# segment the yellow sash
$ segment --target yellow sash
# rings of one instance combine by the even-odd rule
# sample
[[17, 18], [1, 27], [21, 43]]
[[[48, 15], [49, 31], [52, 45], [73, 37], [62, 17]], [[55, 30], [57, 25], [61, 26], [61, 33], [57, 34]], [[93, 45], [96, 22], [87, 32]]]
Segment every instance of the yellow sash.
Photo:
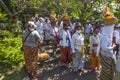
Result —
[[83, 56], [85, 51], [84, 49], [84, 45], [78, 44], [74, 44], [77, 46], [81, 46], [81, 52]]
[[84, 48], [84, 44], [81, 48], [81, 52], [83, 56], [85, 51]]

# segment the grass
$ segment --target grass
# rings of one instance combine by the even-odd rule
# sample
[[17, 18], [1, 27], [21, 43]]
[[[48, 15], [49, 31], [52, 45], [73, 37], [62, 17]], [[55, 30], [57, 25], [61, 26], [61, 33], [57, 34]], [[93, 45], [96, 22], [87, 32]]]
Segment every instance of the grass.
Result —
[[23, 65], [22, 63], [21, 65], [16, 67], [17, 68], [11, 69], [6, 68], [1, 65], [0, 66], [0, 80], [23, 80], [24, 74], [23, 76], [24, 72]]

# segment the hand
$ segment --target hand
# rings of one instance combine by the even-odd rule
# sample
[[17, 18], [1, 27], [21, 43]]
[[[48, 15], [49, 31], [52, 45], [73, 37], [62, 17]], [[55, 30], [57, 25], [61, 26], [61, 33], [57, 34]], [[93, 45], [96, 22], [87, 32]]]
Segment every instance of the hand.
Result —
[[116, 44], [114, 44], [112, 46], [114, 50], [116, 48]]

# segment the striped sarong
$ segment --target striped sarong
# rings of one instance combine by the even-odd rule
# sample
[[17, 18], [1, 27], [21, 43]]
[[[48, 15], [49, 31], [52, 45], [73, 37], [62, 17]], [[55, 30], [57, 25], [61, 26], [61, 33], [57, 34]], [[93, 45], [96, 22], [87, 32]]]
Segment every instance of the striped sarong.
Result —
[[113, 80], [113, 78], [115, 70], [115, 60], [112, 58], [104, 56], [101, 54], [100, 56], [101, 62], [100, 60], [102, 68], [100, 75], [100, 80]]

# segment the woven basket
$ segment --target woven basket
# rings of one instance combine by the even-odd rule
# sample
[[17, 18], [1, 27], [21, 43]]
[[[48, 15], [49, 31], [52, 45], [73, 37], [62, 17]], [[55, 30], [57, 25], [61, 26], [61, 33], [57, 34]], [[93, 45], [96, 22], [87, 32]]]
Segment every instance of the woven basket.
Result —
[[116, 23], [117, 19], [118, 18], [112, 17], [114, 18], [105, 18], [103, 19], [103, 23], [106, 25], [111, 25]]

